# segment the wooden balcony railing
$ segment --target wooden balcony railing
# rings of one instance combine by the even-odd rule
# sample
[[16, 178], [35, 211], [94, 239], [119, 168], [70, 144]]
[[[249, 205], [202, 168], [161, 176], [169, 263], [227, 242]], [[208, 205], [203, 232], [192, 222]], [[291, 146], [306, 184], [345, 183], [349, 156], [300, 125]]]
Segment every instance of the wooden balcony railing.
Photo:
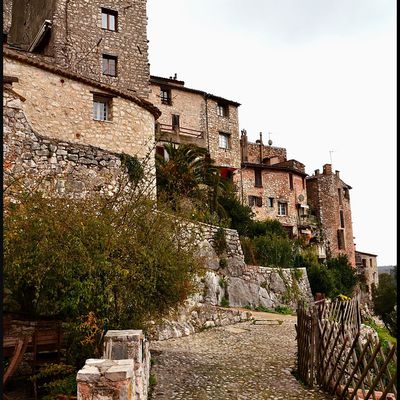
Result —
[[182, 135], [191, 137], [199, 139], [203, 139], [205, 134], [201, 131], [189, 128], [183, 127], [179, 127], [167, 124], [159, 124], [159, 133], [165, 132], [168, 133], [174, 133], [178, 135]]

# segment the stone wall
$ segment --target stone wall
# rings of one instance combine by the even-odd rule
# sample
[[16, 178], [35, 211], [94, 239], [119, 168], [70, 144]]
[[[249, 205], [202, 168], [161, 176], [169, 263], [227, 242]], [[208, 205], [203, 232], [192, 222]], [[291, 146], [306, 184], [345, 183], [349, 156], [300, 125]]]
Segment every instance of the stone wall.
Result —
[[[323, 174], [316, 170], [314, 175], [306, 179], [307, 195], [309, 203], [319, 219], [322, 226], [322, 230], [327, 242], [327, 245], [332, 257], [336, 257], [340, 254], [347, 254], [350, 264], [355, 266], [355, 254], [352, 225], [350, 198], [349, 192], [351, 187], [343, 182], [339, 176], [339, 171], [332, 172], [331, 164], [326, 164], [323, 168]], [[344, 249], [339, 249], [338, 236], [338, 231], [342, 231], [344, 238]], [[343, 228], [340, 217], [341, 211], [343, 216]]]
[[[76, 0], [72, 2], [68, 0], [53, 0], [51, 5], [49, 1], [37, 0], [14, 0], [16, 5], [13, 12], [13, 20], [10, 36], [10, 42], [25, 49], [31, 44], [45, 18], [52, 22], [50, 39], [41, 51], [42, 54], [53, 57], [53, 62], [81, 75], [103, 83], [123, 89], [129, 90], [140, 97], [147, 98], [149, 93], [149, 73], [147, 31], [146, 0], [137, 0], [128, 3], [124, 0], [114, 0], [96, 1]], [[117, 56], [117, 71], [116, 76], [107, 76], [102, 73], [102, 54]], [[117, 27], [115, 31], [102, 29], [102, 7], [118, 13], [117, 18]]]
[[[13, 88], [19, 95], [25, 98], [24, 109], [27, 118], [37, 133], [66, 141], [95, 146], [115, 152], [136, 155], [141, 159], [145, 158], [149, 152], [154, 152], [154, 142], [155, 138], [154, 129], [156, 109], [146, 102], [137, 101], [112, 90], [106, 90], [107, 86], [91, 84], [57, 70], [24, 58], [9, 52], [4, 58], [4, 75], [12, 76], [18, 78], [18, 82], [14, 83]], [[111, 119], [106, 121], [93, 120], [93, 97], [95, 93], [110, 97]], [[154, 164], [154, 157], [150, 157], [149, 162]]]
[[102, 359], [88, 359], [82, 369], [77, 372], [77, 394], [78, 400], [144, 400], [148, 398], [148, 394], [150, 363], [150, 359], [149, 344], [141, 330], [121, 330], [123, 331], [109, 330], [105, 336], [104, 341], [104, 351]]
[[[4, 179], [3, 184], [7, 187], [14, 182], [26, 188], [34, 189], [35, 188], [61, 195], [85, 196], [89, 192], [98, 191], [109, 194], [114, 192], [128, 179], [125, 170], [121, 165], [120, 155], [97, 147], [47, 137], [36, 133], [29, 124], [23, 109], [24, 101], [12, 88], [10, 84], [5, 84], [3, 95], [3, 169]], [[16, 190], [21, 189], [19, 185]]]
[[177, 315], [168, 317], [159, 325], [154, 327], [150, 335], [152, 340], [164, 340], [186, 336], [211, 328], [229, 325], [250, 320], [252, 319], [251, 312], [217, 307], [205, 302], [199, 302], [180, 309]]
[[276, 162], [281, 162], [286, 161], [287, 153], [286, 149], [277, 147], [269, 146], [262, 145], [261, 153], [260, 150], [260, 143], [251, 143], [251, 142], [247, 144], [247, 153], [245, 150], [244, 158], [247, 154], [247, 159], [245, 158], [241, 161], [252, 163], [261, 163], [266, 158], [277, 158]]

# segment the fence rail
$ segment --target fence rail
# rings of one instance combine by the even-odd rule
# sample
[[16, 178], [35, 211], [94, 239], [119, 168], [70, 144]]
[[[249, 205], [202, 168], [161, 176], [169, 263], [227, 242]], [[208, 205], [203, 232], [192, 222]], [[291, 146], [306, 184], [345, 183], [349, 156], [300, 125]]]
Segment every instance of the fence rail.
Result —
[[360, 329], [361, 321], [359, 302], [359, 297], [346, 301], [335, 300], [331, 302], [323, 301], [317, 302], [307, 308], [304, 303], [300, 303], [298, 309], [298, 320], [296, 326], [298, 350], [298, 373], [301, 380], [310, 387], [316, 385], [341, 399], [352, 400], [370, 399], [377, 400], [393, 400], [397, 399], [396, 381], [397, 377], [397, 366], [396, 345], [385, 346], [378, 340], [372, 336], [362, 337]]

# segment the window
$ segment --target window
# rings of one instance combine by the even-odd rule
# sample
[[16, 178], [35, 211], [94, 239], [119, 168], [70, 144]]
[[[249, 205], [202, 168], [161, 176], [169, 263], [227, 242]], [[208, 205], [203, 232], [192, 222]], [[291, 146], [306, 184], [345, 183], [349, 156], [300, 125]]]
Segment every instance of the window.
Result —
[[168, 162], [169, 160], [169, 155], [168, 153], [163, 146], [156, 146], [156, 154], [158, 154], [164, 161]]
[[229, 149], [229, 139], [230, 135], [225, 133], [221, 133], [220, 131], [219, 136], [219, 148], [225, 149]]
[[344, 232], [343, 229], [339, 229], [337, 232], [338, 248], [340, 250], [345, 250]]
[[339, 187], [338, 190], [338, 195], [339, 201], [339, 205], [342, 205], [342, 191]]
[[217, 106], [217, 112], [218, 116], [225, 117], [229, 116], [228, 115], [228, 106], [224, 104], [218, 103]]
[[338, 211], [340, 212], [340, 226], [341, 228], [345, 228], [344, 223], [344, 215], [342, 210]]
[[293, 190], [293, 174], [291, 173], [289, 173], [289, 184], [290, 190]]
[[274, 198], [270, 197], [268, 199], [268, 203], [269, 207], [274, 207]]
[[179, 115], [173, 114], [172, 117], [172, 129], [175, 130], [179, 130], [180, 123], [179, 121], [179, 117], [180, 119]]
[[102, 17], [102, 29], [113, 31], [117, 31], [117, 20], [118, 12], [113, 10], [103, 8], [101, 9]]
[[348, 200], [350, 200], [349, 190], [348, 188], [344, 188], [344, 198]]
[[253, 206], [262, 207], [262, 198], [257, 196], [248, 196], [248, 202], [250, 207], [255, 207]]
[[162, 105], [163, 104], [170, 105], [172, 104], [171, 97], [171, 90], [167, 88], [161, 88], [160, 95]]
[[256, 169], [254, 170], [255, 174], [255, 187], [262, 187], [262, 170], [260, 169]]
[[117, 76], [117, 58], [118, 57], [109, 55], [103, 54], [102, 59], [103, 63], [102, 64], [102, 71], [103, 75], [113, 76]]
[[93, 118], [94, 120], [103, 121], [111, 120], [111, 115], [110, 111], [111, 107], [111, 102], [112, 100], [110, 98], [104, 97], [98, 95], [94, 95], [93, 98]]
[[287, 203], [282, 202], [278, 202], [278, 216], [286, 216], [287, 214]]

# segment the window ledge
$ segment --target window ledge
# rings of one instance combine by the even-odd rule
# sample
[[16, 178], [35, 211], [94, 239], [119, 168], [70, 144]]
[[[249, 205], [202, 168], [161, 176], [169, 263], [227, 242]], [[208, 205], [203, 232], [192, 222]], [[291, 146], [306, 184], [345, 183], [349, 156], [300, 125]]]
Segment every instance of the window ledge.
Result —
[[111, 123], [112, 125], [113, 121], [114, 120], [104, 120], [92, 119], [93, 121], [103, 123]]

